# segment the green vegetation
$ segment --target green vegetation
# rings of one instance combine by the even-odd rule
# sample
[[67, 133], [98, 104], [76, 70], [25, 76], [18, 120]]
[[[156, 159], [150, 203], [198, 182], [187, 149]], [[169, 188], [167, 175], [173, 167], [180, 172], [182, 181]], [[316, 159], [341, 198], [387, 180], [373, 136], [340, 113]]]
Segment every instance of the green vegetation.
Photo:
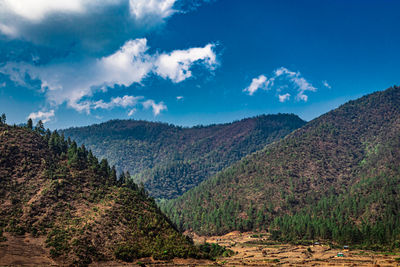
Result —
[[306, 125], [290, 134], [282, 140], [266, 146], [263, 150], [250, 155], [176, 199], [161, 203], [162, 209], [181, 230], [191, 229], [200, 234], [223, 234], [233, 230], [269, 230], [273, 239], [292, 242], [311, 242], [316, 239], [329, 240], [341, 244], [353, 244], [374, 249], [400, 248], [400, 154], [400, 87], [393, 87], [385, 91], [375, 93], [347, 103], [336, 109], [310, 122]]
[[234, 251], [227, 249], [226, 248], [215, 243], [209, 244], [211, 243], [204, 243], [199, 246], [200, 250], [205, 253], [205, 254], [210, 256], [210, 258], [215, 260], [216, 258], [221, 256], [224, 257], [229, 257], [233, 255], [234, 255]]
[[0, 124], [6, 124], [6, 116], [3, 112], [0, 118]]
[[4, 123], [0, 123], [0, 242], [6, 241], [3, 232], [19, 235], [29, 234], [33, 237], [46, 237], [45, 246], [49, 248], [51, 256], [59, 263], [77, 266], [87, 265], [93, 262], [112, 260], [132, 261], [141, 257], [149, 257], [165, 260], [175, 257], [192, 257], [211, 258], [224, 253], [224, 249], [207, 251], [194, 245], [192, 241], [180, 233], [161, 212], [152, 198], [148, 196], [144, 188], [133, 183], [129, 173], [121, 173], [118, 180], [115, 167], [110, 167], [106, 159], [100, 161], [88, 150], [54, 131], [44, 130], [43, 125], [40, 121], [36, 127], [22, 127], [10, 126]]
[[174, 198], [194, 187], [214, 174], [245, 156], [262, 148], [267, 144], [278, 140], [294, 130], [304, 125], [304, 121], [292, 114], [279, 114], [277, 115], [264, 115], [231, 123], [225, 124], [184, 128], [162, 123], [128, 120], [115, 120], [92, 126], [77, 128], [72, 128], [62, 131], [65, 135], [90, 148], [96, 156], [108, 159], [110, 163], [114, 165], [119, 173], [129, 171], [136, 183], [143, 182], [150, 195], [157, 198]]

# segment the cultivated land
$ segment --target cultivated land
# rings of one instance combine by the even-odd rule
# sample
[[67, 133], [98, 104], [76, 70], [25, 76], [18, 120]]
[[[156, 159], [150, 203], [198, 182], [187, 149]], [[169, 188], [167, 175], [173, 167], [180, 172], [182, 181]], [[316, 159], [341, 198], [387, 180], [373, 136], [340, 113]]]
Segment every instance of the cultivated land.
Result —
[[[216, 261], [196, 259], [175, 259], [166, 261], [143, 258], [130, 263], [118, 261], [110, 261], [92, 264], [89, 266], [138, 266], [142, 265], [151, 266], [275, 266], [279, 265], [286, 266], [400, 266], [400, 261], [395, 259], [400, 258], [400, 251], [396, 252], [382, 252], [353, 249], [348, 250], [336, 248], [331, 248], [329, 245], [322, 242], [318, 245], [305, 246], [301, 245], [282, 244], [269, 239], [268, 234], [251, 232], [242, 233], [235, 231], [222, 236], [216, 236], [208, 237], [193, 235], [194, 242], [200, 244], [205, 242], [212, 243], [216, 243], [220, 245], [225, 246], [235, 252], [235, 256], [218, 258]], [[56, 262], [44, 255], [39, 239], [31, 238], [27, 235], [24, 237], [14, 237], [7, 235], [9, 242], [2, 243], [0, 254], [0, 266], [7, 265], [43, 266], [56, 265]], [[343, 253], [345, 257], [337, 257], [338, 253]]]
[[[234, 251], [235, 255], [231, 257], [219, 258], [214, 264], [226, 266], [274, 266], [278, 265], [289, 266], [400, 266], [400, 251], [394, 252], [380, 252], [365, 250], [351, 249], [347, 250], [339, 248], [331, 248], [329, 245], [322, 242], [318, 245], [312, 245], [308, 246], [300, 245], [282, 244], [269, 239], [267, 233], [258, 233], [250, 232], [242, 233], [235, 231], [222, 236], [202, 237], [204, 236], [193, 236], [195, 243], [201, 243], [205, 241], [211, 243], [217, 243]], [[343, 253], [345, 257], [337, 257], [338, 253]]]

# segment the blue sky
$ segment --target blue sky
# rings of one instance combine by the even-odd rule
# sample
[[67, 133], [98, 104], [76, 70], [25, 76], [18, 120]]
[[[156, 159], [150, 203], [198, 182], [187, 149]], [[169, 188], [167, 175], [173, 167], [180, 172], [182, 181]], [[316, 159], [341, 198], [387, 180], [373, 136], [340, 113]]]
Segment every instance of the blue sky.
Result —
[[206, 1], [170, 0], [69, 0], [0, 0], [0, 113], [6, 112], [8, 123], [22, 123], [29, 117], [46, 121], [45, 126], [52, 129], [92, 124], [112, 119], [141, 119], [166, 122], [186, 126], [225, 122], [266, 113], [295, 113], [305, 120], [310, 120], [352, 99], [399, 83], [400, 65], [400, 2], [385, 0], [368, 1], [316, 0], [293, 1], [225, 0]]

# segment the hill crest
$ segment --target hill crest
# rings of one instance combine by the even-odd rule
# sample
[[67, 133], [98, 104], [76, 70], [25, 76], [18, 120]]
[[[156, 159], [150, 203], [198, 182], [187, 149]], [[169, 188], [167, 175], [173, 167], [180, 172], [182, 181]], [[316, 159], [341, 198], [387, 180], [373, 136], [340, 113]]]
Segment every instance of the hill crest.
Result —
[[117, 179], [116, 172], [105, 159], [99, 161], [84, 146], [78, 147], [75, 142], [67, 141], [56, 132], [51, 133], [42, 129], [31, 129], [0, 124], [0, 245], [6, 248], [0, 256], [0, 264], [19, 264], [17, 260], [28, 259], [30, 255], [23, 254], [16, 260], [10, 249], [14, 248], [29, 247], [23, 239], [33, 243], [29, 251], [41, 259], [37, 264], [87, 265], [93, 262], [106, 261], [131, 261], [138, 258], [149, 257], [156, 259], [169, 259], [175, 257], [207, 257], [206, 253], [201, 252], [191, 241], [180, 233], [160, 211], [153, 199], [147, 196], [146, 192], [122, 175]]
[[278, 114], [276, 115], [263, 115], [238, 121], [231, 123], [185, 128], [164, 123], [159, 123], [129, 120], [115, 120], [96, 125], [79, 128], [74, 128], [63, 130], [64, 134], [85, 145], [92, 150], [95, 155], [106, 158], [121, 171], [129, 171], [137, 183], [143, 182], [150, 195], [157, 198], [174, 198], [194, 187], [204, 180], [248, 154], [256, 151], [262, 148], [267, 144], [277, 140], [306, 123], [297, 116], [292, 114]]
[[[393, 244], [398, 240], [400, 221], [394, 214], [400, 214], [398, 199], [394, 196], [400, 193], [400, 156], [398, 151], [400, 127], [400, 87], [394, 87], [381, 92], [377, 92], [347, 103], [323, 115], [290, 134], [281, 140], [267, 146], [263, 149], [246, 157], [177, 199], [164, 204], [163, 209], [181, 229], [191, 229], [202, 234], [211, 234], [224, 233], [234, 230], [279, 229], [276, 236], [285, 239], [322, 238], [332, 239], [338, 242]], [[387, 233], [386, 239], [376, 232]]]

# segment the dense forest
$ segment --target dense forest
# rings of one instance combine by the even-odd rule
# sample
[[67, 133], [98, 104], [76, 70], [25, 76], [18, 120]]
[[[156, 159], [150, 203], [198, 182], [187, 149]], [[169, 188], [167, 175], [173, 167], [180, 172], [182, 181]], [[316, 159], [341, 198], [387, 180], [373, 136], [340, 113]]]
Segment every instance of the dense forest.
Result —
[[270, 230], [273, 238], [285, 241], [308, 240], [331, 240], [338, 243], [350, 243], [362, 246], [379, 248], [400, 246], [400, 88], [395, 86], [384, 91], [371, 94], [345, 104], [315, 119], [278, 142], [269, 145], [259, 152], [250, 155], [176, 199], [162, 202], [162, 208], [181, 230], [192, 230], [200, 234], [222, 234], [232, 230]]
[[137, 183], [143, 182], [150, 195], [157, 198], [172, 198], [177, 197], [219, 171], [237, 161], [246, 155], [263, 148], [266, 144], [276, 141], [306, 123], [297, 116], [292, 114], [280, 114], [276, 115], [263, 115], [231, 123], [215, 125], [184, 128], [163, 123], [129, 120], [115, 120], [87, 127], [71, 128], [61, 132], [75, 140], [80, 144], [85, 144], [98, 157], [108, 159], [110, 163], [116, 166], [118, 172], [129, 172]]
[[34, 128], [30, 119], [25, 127], [10, 126], [6, 124], [6, 118], [4, 114], [0, 119], [0, 246], [5, 247], [13, 245], [14, 236], [28, 238], [34, 245], [27, 245], [32, 249], [39, 246], [37, 253], [47, 254], [59, 264], [79, 266], [101, 261], [130, 261], [143, 257], [152, 257], [156, 259], [169, 259], [175, 257], [212, 257], [216, 252], [221, 253], [225, 250], [214, 246], [195, 247], [192, 241], [180, 233], [160, 211], [153, 199], [149, 197], [143, 187], [136, 186], [125, 172], [117, 176], [116, 169], [108, 164], [106, 159], [99, 160], [88, 150], [54, 131], [45, 130], [41, 121]]

